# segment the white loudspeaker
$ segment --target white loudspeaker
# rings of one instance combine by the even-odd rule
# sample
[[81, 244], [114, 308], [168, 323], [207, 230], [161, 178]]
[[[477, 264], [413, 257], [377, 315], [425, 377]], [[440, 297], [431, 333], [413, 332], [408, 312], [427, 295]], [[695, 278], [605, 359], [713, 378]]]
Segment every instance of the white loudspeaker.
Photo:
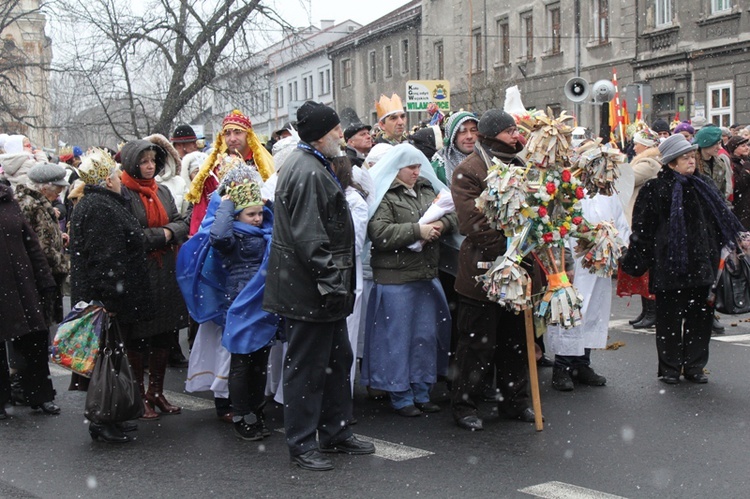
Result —
[[599, 80], [593, 84], [592, 88], [592, 92], [594, 99], [596, 103], [605, 103], [610, 101], [614, 98], [615, 94], [615, 88], [613, 83], [609, 80], [603, 79], [604, 80]]
[[573, 102], [583, 102], [588, 98], [590, 91], [590, 87], [588, 83], [585, 79], [578, 77], [574, 77], [567, 81], [564, 88], [564, 92], [567, 99]]

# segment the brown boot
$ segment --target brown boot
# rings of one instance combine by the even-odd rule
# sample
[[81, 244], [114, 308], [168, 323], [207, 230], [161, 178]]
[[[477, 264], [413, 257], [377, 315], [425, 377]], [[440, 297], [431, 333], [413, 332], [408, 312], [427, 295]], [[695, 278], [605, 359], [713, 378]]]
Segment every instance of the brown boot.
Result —
[[142, 352], [131, 350], [127, 350], [127, 356], [134, 374], [138, 383], [139, 388], [144, 405], [144, 414], [138, 419], [146, 421], [159, 420], [159, 415], [147, 401], [144, 383], [144, 357]]
[[181, 408], [170, 404], [164, 396], [163, 391], [164, 379], [170, 352], [168, 348], [162, 348], [158, 349], [152, 349], [149, 358], [149, 387], [146, 395], [146, 399], [151, 405], [159, 408], [162, 414], [170, 415], [181, 413]]

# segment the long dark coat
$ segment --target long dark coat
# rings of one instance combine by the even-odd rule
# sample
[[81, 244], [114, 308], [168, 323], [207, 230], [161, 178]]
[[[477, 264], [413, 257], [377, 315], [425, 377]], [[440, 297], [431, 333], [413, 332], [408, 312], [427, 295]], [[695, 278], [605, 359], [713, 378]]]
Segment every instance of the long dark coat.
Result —
[[[130, 211], [138, 221], [145, 235], [146, 253], [166, 249], [158, 258], [149, 257], [144, 271], [148, 277], [153, 295], [153, 303], [156, 315], [153, 320], [136, 324], [131, 334], [131, 338], [147, 338], [188, 326], [188, 312], [176, 279], [176, 259], [179, 245], [186, 241], [189, 228], [188, 223], [177, 208], [174, 199], [167, 186], [159, 185], [157, 195], [167, 214], [169, 221], [166, 225], [158, 227], [149, 227], [145, 208], [139, 195], [123, 186], [122, 193]], [[151, 142], [138, 140], [128, 144], [122, 150], [122, 168], [134, 178], [138, 178], [138, 171], [137, 159], [141, 152], [155, 146]], [[165, 227], [174, 235], [168, 243], [164, 234]], [[156, 162], [162, 161], [158, 152]], [[161, 165], [157, 165], [157, 173]]]
[[147, 266], [143, 233], [135, 218], [129, 212], [122, 196], [102, 187], [86, 185], [84, 189], [84, 196], [76, 206], [71, 219], [71, 302], [100, 300], [108, 311], [116, 314], [120, 323], [129, 324], [153, 317], [152, 299], [148, 280], [142, 270]]
[[[721, 244], [720, 231], [708, 205], [691, 185], [684, 186], [682, 207], [687, 235], [687, 272], [683, 275], [671, 270], [669, 252], [672, 197], [675, 180], [673, 173], [665, 167], [658, 173], [657, 178], [648, 181], [640, 191], [634, 207], [632, 232], [628, 249], [621, 261], [621, 267], [628, 275], [639, 276], [649, 270], [649, 289], [652, 293], [704, 286], [713, 284], [719, 263]], [[709, 176], [697, 173], [693, 175], [700, 175], [709, 185], [713, 185]]]
[[0, 328], [0, 342], [19, 337], [32, 332], [47, 330], [40, 300], [41, 294], [54, 291], [55, 282], [36, 235], [23, 215], [13, 196], [11, 188], [0, 183], [0, 317], [2, 321]]

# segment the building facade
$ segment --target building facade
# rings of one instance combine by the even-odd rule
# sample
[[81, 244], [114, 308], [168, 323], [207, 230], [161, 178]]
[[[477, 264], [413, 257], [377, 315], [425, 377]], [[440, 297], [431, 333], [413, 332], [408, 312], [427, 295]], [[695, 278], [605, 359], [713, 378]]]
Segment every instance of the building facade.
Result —
[[[420, 59], [420, 41], [422, 37], [421, 0], [414, 0], [380, 18], [330, 46], [327, 54], [332, 62], [335, 106], [345, 126], [357, 120], [370, 124], [377, 122], [375, 103], [383, 93], [389, 97], [395, 92], [404, 100], [407, 81], [420, 79], [422, 63]], [[409, 126], [418, 123], [420, 113], [410, 113], [407, 117]]]
[[28, 136], [34, 146], [54, 149], [56, 144], [50, 121], [51, 117], [49, 91], [49, 68], [52, 56], [51, 39], [45, 35], [46, 17], [40, 10], [40, 0], [20, 0], [17, 4], [0, 8], [3, 14], [3, 19], [13, 21], [0, 25], [0, 71], [2, 78], [3, 103], [8, 107], [0, 110], [0, 133], [21, 134]]
[[735, 122], [750, 124], [750, 105], [745, 98], [750, 86], [750, 61], [747, 54], [750, 47], [750, 14], [747, 2], [740, 0], [696, 0], [688, 2], [673, 0], [639, 0], [636, 7], [644, 14], [638, 18], [643, 22], [638, 28], [637, 55], [634, 65], [634, 76], [637, 81], [650, 85], [653, 96], [653, 115], [670, 119], [678, 112], [681, 120], [703, 115], [708, 121], [726, 127]]
[[[534, 0], [526, 2], [515, 2], [504, 0], [429, 0], [422, 3], [423, 44], [421, 49], [424, 79], [448, 79], [451, 83], [451, 104], [454, 109], [462, 108], [480, 113], [489, 108], [503, 108], [506, 88], [517, 84], [526, 108], [552, 108], [556, 113], [564, 109], [573, 115], [575, 106], [565, 98], [564, 84], [575, 75], [592, 82], [602, 79], [611, 79], [615, 68], [620, 86], [633, 82], [632, 62], [635, 56], [636, 24], [636, 6], [633, 2], [600, 0]], [[593, 127], [598, 118], [598, 107], [582, 103], [577, 113], [581, 125]]]
[[256, 54], [249, 60], [246, 68], [221, 76], [217, 86], [225, 90], [215, 93], [213, 107], [216, 113], [213, 121], [216, 126], [228, 111], [236, 107], [248, 114], [258, 135], [265, 140], [287, 122], [296, 121], [296, 110], [306, 100], [314, 100], [332, 106], [334, 101], [333, 88], [333, 66], [326, 53], [328, 46], [360, 29], [361, 25], [349, 20], [337, 24], [323, 20], [320, 27], [310, 26]]

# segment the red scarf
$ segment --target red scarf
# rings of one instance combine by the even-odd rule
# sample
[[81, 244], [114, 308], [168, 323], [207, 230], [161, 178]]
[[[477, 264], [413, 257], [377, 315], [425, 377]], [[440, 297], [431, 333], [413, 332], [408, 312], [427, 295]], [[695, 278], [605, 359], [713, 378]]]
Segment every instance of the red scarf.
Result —
[[[122, 184], [132, 191], [138, 193], [144, 207], [147, 219], [147, 228], [163, 227], [169, 223], [169, 218], [165, 209], [158, 196], [158, 185], [154, 178], [150, 179], [138, 179], [131, 176], [126, 171], [122, 171]], [[155, 259], [161, 264], [161, 256], [170, 249], [166, 247], [149, 252], [149, 257]]]

